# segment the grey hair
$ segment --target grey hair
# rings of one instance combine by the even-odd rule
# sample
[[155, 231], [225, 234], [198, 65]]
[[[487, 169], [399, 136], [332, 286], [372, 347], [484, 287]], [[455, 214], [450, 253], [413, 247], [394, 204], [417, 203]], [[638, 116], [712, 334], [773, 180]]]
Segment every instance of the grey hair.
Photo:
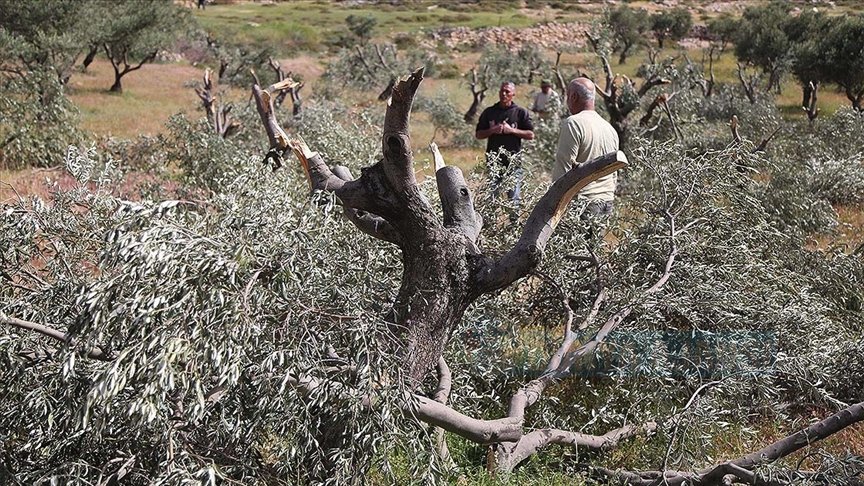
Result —
[[[568, 86], [568, 92], [572, 93], [576, 93], [581, 99], [588, 101], [593, 101], [595, 97], [595, 91], [591, 82], [585, 78], [578, 78], [571, 81]], [[585, 79], [591, 84], [591, 88], [588, 87], [579, 80], [581, 79]]]
[[501, 85], [502, 87], [506, 85], [508, 85], [514, 89], [515, 90], [516, 88], [516, 84], [511, 81], [505, 81], [501, 83]]

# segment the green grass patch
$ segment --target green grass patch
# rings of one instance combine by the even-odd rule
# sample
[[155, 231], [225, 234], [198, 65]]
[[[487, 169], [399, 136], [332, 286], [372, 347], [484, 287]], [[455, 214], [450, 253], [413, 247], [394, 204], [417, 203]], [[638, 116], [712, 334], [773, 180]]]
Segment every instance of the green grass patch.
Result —
[[514, 2], [482, 3], [474, 9], [464, 9], [455, 4], [441, 7], [433, 5], [414, 5], [410, 11], [381, 5], [368, 5], [346, 6], [335, 4], [322, 5], [318, 2], [305, 0], [271, 4], [245, 3], [239, 4], [213, 5], [205, 10], [195, 10], [195, 16], [204, 28], [218, 37], [230, 37], [239, 42], [271, 47], [285, 54], [295, 51], [318, 51], [326, 49], [328, 39], [334, 39], [347, 31], [345, 19], [350, 15], [375, 18], [376, 24], [373, 35], [388, 37], [398, 32], [414, 34], [425, 30], [447, 27], [483, 28], [492, 26], [522, 28], [532, 26], [547, 19], [574, 20], [580, 13], [545, 9], [536, 13], [520, 9]]

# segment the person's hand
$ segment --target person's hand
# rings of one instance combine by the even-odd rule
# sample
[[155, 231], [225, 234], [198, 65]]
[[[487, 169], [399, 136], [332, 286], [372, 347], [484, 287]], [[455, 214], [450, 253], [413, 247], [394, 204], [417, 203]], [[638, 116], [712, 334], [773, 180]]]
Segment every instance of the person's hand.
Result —
[[507, 122], [503, 122], [500, 126], [500, 134], [509, 134], [513, 133], [513, 127], [508, 124]]

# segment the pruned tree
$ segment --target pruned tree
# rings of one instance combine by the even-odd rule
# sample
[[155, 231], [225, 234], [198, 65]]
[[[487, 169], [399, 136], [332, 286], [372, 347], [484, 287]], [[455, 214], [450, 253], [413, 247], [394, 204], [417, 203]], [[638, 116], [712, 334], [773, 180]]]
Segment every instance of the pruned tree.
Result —
[[619, 152], [606, 155], [572, 170], [554, 184], [538, 204], [527, 221], [521, 238], [509, 252], [499, 258], [484, 255], [478, 246], [478, 237], [483, 224], [473, 208], [472, 197], [459, 168], [441, 168], [436, 174], [444, 215], [440, 219], [418, 187], [413, 168], [408, 122], [412, 103], [423, 76], [421, 69], [395, 83], [385, 117], [382, 141], [383, 160], [363, 170], [359, 179], [340, 177], [329, 168], [318, 153], [310, 149], [302, 140], [289, 138], [276, 119], [272, 100], [280, 88], [274, 85], [265, 91], [255, 84], [253, 93], [270, 142], [268, 157], [280, 164], [283, 157], [290, 149], [299, 160], [313, 189], [333, 193], [345, 208], [359, 216], [351, 220], [364, 232], [398, 246], [402, 254], [403, 278], [397, 298], [387, 319], [392, 323], [395, 341], [387, 344], [399, 352], [403, 376], [415, 389], [430, 369], [438, 362], [455, 326], [471, 303], [483, 295], [506, 287], [529, 273], [539, 262], [548, 239], [571, 199], [587, 183], [623, 167], [627, 159]]
[[[690, 77], [700, 88], [704, 97], [709, 98], [713, 96], [716, 83], [714, 67], [715, 62], [723, 52], [718, 52], [718, 46], [712, 45], [707, 49], [703, 50], [701, 66], [697, 68], [685, 52], [684, 57], [686, 64], [686, 72]], [[705, 68], [706, 60], [708, 66]]]
[[749, 72], [741, 63], [737, 63], [737, 74], [738, 78], [746, 97], [751, 104], [755, 104], [757, 99], [757, 91], [760, 78], [758, 73]]
[[226, 103], [219, 103], [215, 88], [211, 70], [207, 68], [203, 76], [203, 87], [195, 87], [195, 91], [201, 101], [209, 122], [217, 135], [223, 138], [228, 138], [238, 132], [242, 126], [239, 121], [231, 119], [230, 112], [233, 105]]
[[607, 58], [603, 55], [599, 55], [605, 75], [605, 81], [603, 87], [595, 83], [597, 92], [602, 98], [610, 118], [610, 122], [618, 134], [622, 146], [626, 145], [628, 137], [629, 121], [629, 114], [638, 107], [640, 99], [653, 88], [671, 83], [671, 79], [664, 77], [664, 69], [644, 68], [640, 69], [640, 73], [647, 76], [642, 85], [637, 89], [635, 82], [625, 75], [614, 75]]
[[489, 78], [489, 66], [485, 65], [481, 74], [478, 76], [476, 67], [470, 70], [471, 78], [469, 86], [472, 96], [472, 103], [464, 115], [464, 121], [469, 124], [473, 123], [483, 101], [485, 97], [486, 92], [489, 88], [488, 84]]
[[292, 103], [292, 113], [294, 117], [300, 116], [302, 105], [302, 101], [299, 92], [306, 85], [302, 82], [294, 81], [292, 77], [292, 72], [285, 72], [282, 68], [280, 63], [272, 58], [268, 58], [268, 64], [276, 76], [276, 83], [280, 83], [286, 80], [292, 80], [292, 82], [287, 83], [288, 88], [279, 92], [274, 102], [277, 107], [283, 103], [287, 95], [290, 95]]

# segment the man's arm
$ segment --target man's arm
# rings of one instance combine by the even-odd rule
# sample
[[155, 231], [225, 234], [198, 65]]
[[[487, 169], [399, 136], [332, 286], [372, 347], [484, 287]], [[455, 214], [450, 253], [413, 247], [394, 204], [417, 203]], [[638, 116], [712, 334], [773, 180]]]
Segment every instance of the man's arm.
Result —
[[521, 116], [517, 120], [517, 126], [511, 127], [505, 123], [504, 128], [502, 133], [507, 134], [514, 135], [524, 140], [534, 140], [533, 124], [529, 112], [523, 108], [521, 111]]
[[478, 127], [475, 132], [475, 137], [478, 139], [486, 139], [493, 135], [503, 134], [503, 127], [507, 126], [506, 122], [501, 124], [496, 124], [493, 121], [490, 128], [484, 129], [479, 129], [480, 123], [478, 123]]
[[495, 121], [490, 119], [487, 108], [481, 113], [475, 131], [475, 137], [478, 139], [486, 139], [493, 135], [500, 133], [500, 125], [496, 125]]
[[533, 140], [534, 136], [533, 127], [529, 130], [530, 129], [521, 129], [509, 126], [509, 125], [505, 123], [501, 125], [502, 129], [501, 134], [509, 135], [513, 135], [525, 140]]

